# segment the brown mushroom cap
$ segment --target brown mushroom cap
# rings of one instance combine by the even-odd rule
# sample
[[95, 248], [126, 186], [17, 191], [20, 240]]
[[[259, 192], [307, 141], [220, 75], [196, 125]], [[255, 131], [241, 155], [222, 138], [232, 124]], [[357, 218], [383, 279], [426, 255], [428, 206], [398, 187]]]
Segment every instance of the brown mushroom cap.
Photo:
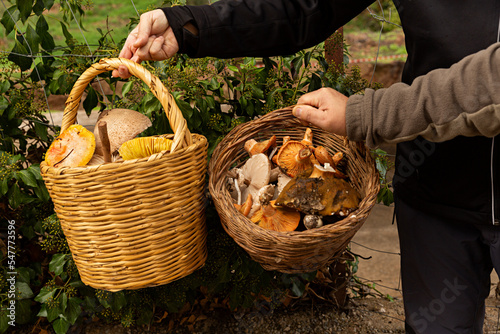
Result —
[[332, 158], [332, 157], [324, 146], [317, 146], [314, 151], [314, 155], [319, 163], [323, 165], [326, 163], [329, 163], [332, 167], [335, 166], [334, 162]]
[[332, 215], [345, 216], [351, 212], [358, 208], [361, 197], [358, 191], [352, 187], [349, 183], [344, 180], [325, 174], [325, 177], [309, 177], [304, 173], [292, 179], [285, 187], [276, 200], [276, 205], [285, 206], [296, 209], [307, 214], [317, 214], [323, 216], [328, 216]]
[[[107, 128], [110, 145], [111, 154], [118, 150], [121, 145], [128, 140], [132, 139], [152, 125], [152, 124], [149, 118], [143, 114], [133, 110], [125, 109], [112, 109], [110, 110], [106, 110], [101, 113], [97, 121], [98, 122], [102, 120], [107, 123]], [[98, 126], [94, 128], [94, 133], [96, 140], [96, 147], [95, 152], [100, 155], [103, 155], [102, 146], [100, 139]]]

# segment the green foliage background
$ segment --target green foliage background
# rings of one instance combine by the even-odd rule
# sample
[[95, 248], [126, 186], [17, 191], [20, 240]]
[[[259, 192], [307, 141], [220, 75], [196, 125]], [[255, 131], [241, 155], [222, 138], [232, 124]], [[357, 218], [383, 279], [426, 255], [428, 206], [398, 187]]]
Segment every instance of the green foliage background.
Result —
[[[8, 330], [10, 320], [8, 306], [12, 298], [9, 278], [16, 272], [15, 295], [17, 325], [50, 326], [57, 333], [65, 333], [73, 326], [79, 326], [89, 319], [98, 318], [112, 322], [120, 322], [125, 327], [150, 324], [155, 318], [166, 312], [174, 319], [185, 307], [201, 300], [233, 309], [250, 308], [265, 300], [277, 307], [288, 293], [300, 297], [316, 274], [287, 275], [263, 270], [223, 231], [215, 207], [209, 203], [207, 214], [209, 257], [205, 266], [188, 277], [160, 287], [111, 293], [86, 286], [81, 281], [39, 169], [44, 153], [59, 131], [59, 126], [50, 123], [47, 107], [47, 95], [67, 95], [80, 74], [102, 56], [116, 57], [124, 41], [105, 26], [97, 28], [96, 44], [90, 47], [75, 37], [70, 22], [87, 22], [83, 18], [93, 8], [91, 3], [82, 1], [26, 0], [10, 0], [0, 19], [6, 36], [11, 36], [11, 52], [0, 54], [0, 232], [1, 265], [0, 270], [0, 334]], [[213, 58], [193, 59], [180, 55], [166, 61], [145, 63], [146, 67], [160, 78], [175, 98], [192, 132], [204, 135], [209, 141], [209, 155], [223, 137], [235, 126], [276, 109], [294, 104], [303, 93], [323, 87], [332, 87], [347, 95], [359, 93], [368, 85], [357, 70], [346, 75], [343, 67], [333, 67], [324, 59], [324, 45], [320, 45], [290, 56], [260, 59], [248, 58], [223, 60]], [[160, 104], [141, 80], [132, 78], [124, 83], [121, 94], [116, 93], [117, 79], [106, 73], [99, 77], [108, 83], [114, 93], [105, 95], [89, 86], [83, 106], [88, 114], [101, 111], [107, 106], [135, 109], [151, 118], [154, 125], [142, 135], [162, 134], [171, 132]], [[137, 16], [128, 21], [127, 31], [137, 23]], [[59, 12], [59, 19], [54, 20], [54, 12]]]

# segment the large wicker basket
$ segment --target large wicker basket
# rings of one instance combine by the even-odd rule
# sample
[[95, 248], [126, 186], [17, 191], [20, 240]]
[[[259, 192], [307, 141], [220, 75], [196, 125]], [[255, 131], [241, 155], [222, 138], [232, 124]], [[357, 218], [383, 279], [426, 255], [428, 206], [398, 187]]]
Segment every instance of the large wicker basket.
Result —
[[66, 102], [61, 131], [75, 123], [78, 107], [85, 88], [98, 74], [115, 69], [122, 65], [126, 65], [131, 74], [144, 81], [163, 106], [175, 135], [163, 135], [174, 140], [171, 153], [161, 153], [145, 158], [85, 167], [50, 167], [44, 162], [40, 165], [43, 178], [53, 202], [81, 278], [84, 283], [95, 288], [111, 291], [142, 288], [165, 284], [188, 275], [203, 265], [207, 257], [206, 244], [205, 205], [205, 178], [207, 167], [207, 141], [205, 137], [190, 133], [181, 112], [172, 97], [158, 78], [139, 65], [125, 58], [103, 59], [86, 70], [75, 84]]
[[332, 154], [341, 150], [348, 159], [347, 169], [350, 182], [361, 194], [363, 198], [358, 209], [347, 217], [333, 224], [310, 230], [283, 233], [264, 229], [253, 223], [235, 209], [232, 198], [227, 187], [227, 173], [231, 168], [242, 165], [248, 157], [248, 153], [244, 150], [244, 143], [252, 138], [258, 141], [268, 139], [275, 134], [279, 145], [284, 136], [291, 136], [292, 140], [302, 140], [306, 129], [293, 115], [291, 107], [274, 111], [256, 120], [242, 124], [233, 129], [219, 144], [214, 151], [209, 164], [209, 189], [224, 228], [227, 232], [251, 257], [255, 261], [260, 263], [264, 269], [279, 271], [285, 273], [301, 273], [314, 271], [329, 264], [341, 255], [354, 235], [364, 223], [376, 201], [377, 194], [379, 190], [379, 178], [374, 161], [366, 147], [359, 143], [351, 142], [342, 137], [330, 134], [316, 127], [310, 127], [313, 132], [313, 143], [327, 148]]

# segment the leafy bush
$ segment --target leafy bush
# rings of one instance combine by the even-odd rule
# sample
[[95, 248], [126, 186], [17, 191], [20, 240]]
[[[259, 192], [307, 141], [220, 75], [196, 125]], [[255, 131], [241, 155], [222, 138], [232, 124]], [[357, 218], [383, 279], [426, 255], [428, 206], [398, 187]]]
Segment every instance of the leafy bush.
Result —
[[[174, 321], [186, 312], [186, 305], [202, 307], [216, 305], [232, 309], [249, 308], [263, 301], [270, 302], [274, 308], [290, 293], [300, 297], [317, 274], [288, 275], [262, 270], [223, 230], [213, 204], [208, 206], [207, 215], [209, 256], [204, 267], [189, 276], [164, 286], [133, 291], [108, 292], [91, 288], [82, 283], [46, 188], [41, 177], [39, 166], [44, 153], [60, 129], [50, 124], [46, 108], [48, 94], [68, 94], [77, 78], [101, 55], [117, 56], [119, 47], [112, 39], [110, 32], [102, 32], [96, 49], [92, 51], [86, 46], [78, 45], [67, 29], [69, 11], [84, 15], [79, 2], [61, 2], [60, 7], [64, 14], [61, 24], [66, 44], [57, 47], [47, 23], [45, 10], [54, 6], [53, 0], [25, 1], [17, 0], [5, 11], [0, 21], [8, 34], [16, 29], [16, 43], [9, 56], [0, 59], [0, 160], [0, 208], [2, 224], [0, 283], [0, 332], [6, 332], [11, 321], [9, 306], [15, 301], [15, 324], [50, 325], [56, 333], [66, 333], [71, 326], [78, 326], [95, 317], [129, 326], [150, 324], [155, 315], [163, 319], [168, 313]], [[160, 78], [175, 98], [192, 132], [202, 134], [209, 140], [209, 154], [221, 139], [235, 126], [273, 110], [294, 104], [302, 94], [325, 86], [334, 88], [347, 95], [360, 93], [368, 84], [356, 69], [347, 74], [343, 65], [335, 68], [324, 59], [324, 45], [320, 45], [287, 57], [227, 59], [193, 59], [180, 55], [166, 61], [145, 63], [146, 67]], [[106, 105], [138, 110], [151, 118], [154, 124], [143, 135], [170, 133], [171, 129], [159, 103], [142, 81], [132, 78], [124, 83], [120, 95], [117, 88], [120, 80], [112, 77], [110, 72], [99, 76], [111, 89], [112, 93], [106, 95], [89, 85], [83, 105], [88, 114], [104, 109]], [[20, 32], [17, 23], [22, 23], [25, 31]]]

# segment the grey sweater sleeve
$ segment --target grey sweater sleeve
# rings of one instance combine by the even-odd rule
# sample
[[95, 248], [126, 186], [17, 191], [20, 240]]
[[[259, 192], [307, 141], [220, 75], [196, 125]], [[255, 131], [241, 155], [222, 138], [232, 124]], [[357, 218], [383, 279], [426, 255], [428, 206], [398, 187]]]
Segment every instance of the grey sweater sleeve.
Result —
[[376, 90], [367, 89], [364, 95], [355, 95], [348, 98], [346, 113], [347, 138], [356, 141], [365, 141], [368, 147], [375, 147], [383, 143], [395, 143], [412, 140], [419, 135], [430, 141], [439, 142], [449, 140], [457, 136], [481, 136], [492, 137], [500, 133], [500, 43], [496, 43], [484, 50], [466, 57], [449, 68], [434, 70], [423, 76], [416, 78], [411, 85], [397, 83], [388, 88]]

